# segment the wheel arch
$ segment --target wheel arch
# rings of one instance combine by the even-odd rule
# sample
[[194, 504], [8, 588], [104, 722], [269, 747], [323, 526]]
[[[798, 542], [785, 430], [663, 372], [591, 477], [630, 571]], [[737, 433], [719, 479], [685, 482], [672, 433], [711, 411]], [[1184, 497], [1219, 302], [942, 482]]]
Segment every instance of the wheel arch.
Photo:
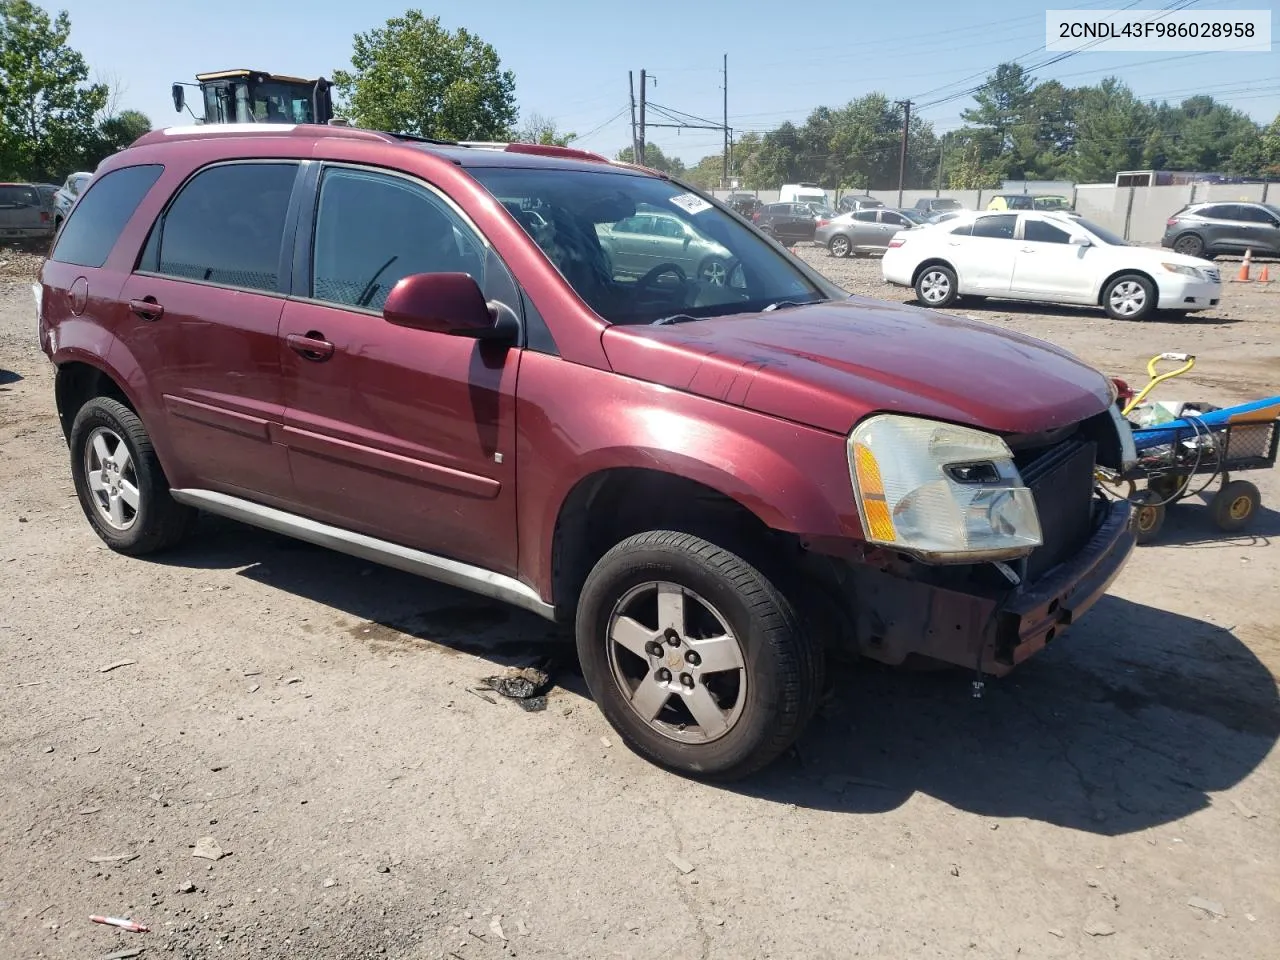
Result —
[[55, 401], [58, 418], [65, 440], [70, 441], [71, 428], [77, 414], [84, 404], [95, 397], [104, 396], [117, 400], [140, 416], [138, 405], [120, 379], [106, 368], [81, 355], [59, 362], [55, 376]]
[[916, 266], [911, 275], [911, 285], [913, 288], [918, 281], [921, 274], [927, 269], [934, 266], [939, 266], [944, 267], [950, 270], [956, 275], [958, 287], [960, 278], [955, 266], [943, 257], [931, 257], [926, 259]]
[[1157, 304], [1160, 296], [1160, 289], [1157, 281], [1151, 273], [1139, 268], [1126, 268], [1113, 271], [1103, 279], [1096, 292], [1095, 301], [1098, 306], [1103, 306], [1106, 292], [1112, 283], [1124, 276], [1131, 275], [1140, 277], [1148, 281], [1152, 286]]

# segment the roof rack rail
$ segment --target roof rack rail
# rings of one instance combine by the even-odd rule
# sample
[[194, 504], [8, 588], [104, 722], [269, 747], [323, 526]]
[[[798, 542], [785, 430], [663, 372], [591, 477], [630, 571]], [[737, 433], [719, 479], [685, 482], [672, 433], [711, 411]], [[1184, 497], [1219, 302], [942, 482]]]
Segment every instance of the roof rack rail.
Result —
[[174, 126], [150, 131], [136, 140], [133, 145], [138, 146], [170, 141], [220, 136], [254, 137], [259, 136], [326, 136], [369, 141], [391, 142], [392, 135], [356, 127], [306, 124], [228, 123], [224, 124], [199, 124]]

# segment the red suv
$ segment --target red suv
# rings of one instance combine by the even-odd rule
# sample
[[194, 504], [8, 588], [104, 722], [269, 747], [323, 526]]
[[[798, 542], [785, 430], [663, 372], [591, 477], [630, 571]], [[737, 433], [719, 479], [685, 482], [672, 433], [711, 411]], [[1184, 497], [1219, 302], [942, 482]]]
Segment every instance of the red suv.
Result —
[[[998, 677], [1058, 636], [1106, 590], [1133, 548], [1129, 505], [1095, 495], [1095, 469], [1121, 466], [1127, 449], [1108, 379], [1056, 347], [968, 320], [847, 295], [721, 204], [664, 175], [567, 148], [432, 142], [353, 128], [264, 125], [157, 130], [103, 163], [59, 234], [39, 287], [41, 345], [56, 367], [56, 400], [86, 518], [111, 549], [135, 556], [175, 545], [201, 511], [223, 515], [453, 584], [574, 626], [586, 683], [609, 721], [631, 746], [660, 765], [705, 777], [741, 777], [776, 758], [800, 733], [822, 695], [825, 652], [836, 648], [892, 664], [923, 656]], [[646, 210], [676, 217], [725, 259], [725, 271], [689, 273], [655, 245], [643, 270], [615, 271], [599, 233]]]

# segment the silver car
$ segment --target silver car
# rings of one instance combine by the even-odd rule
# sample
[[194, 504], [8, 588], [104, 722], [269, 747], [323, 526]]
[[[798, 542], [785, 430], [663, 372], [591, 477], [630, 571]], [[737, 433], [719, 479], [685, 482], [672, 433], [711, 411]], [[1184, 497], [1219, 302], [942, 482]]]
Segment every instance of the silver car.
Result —
[[615, 276], [642, 277], [662, 264], [675, 264], [689, 277], [695, 277], [719, 286], [725, 285], [732, 255], [727, 249], [699, 233], [695, 228], [678, 217], [658, 211], [638, 210], [634, 215], [612, 224], [599, 224], [597, 231], [602, 246], [610, 258]]
[[914, 209], [874, 208], [847, 213], [819, 225], [815, 233], [815, 243], [826, 246], [832, 256], [843, 258], [860, 254], [883, 253], [893, 236], [900, 231], [925, 224], [925, 217]]
[[62, 221], [65, 220], [76, 200], [94, 174], [87, 172], [77, 172], [69, 175], [61, 188], [55, 193], [53, 201], [53, 216], [55, 229], [61, 226]]

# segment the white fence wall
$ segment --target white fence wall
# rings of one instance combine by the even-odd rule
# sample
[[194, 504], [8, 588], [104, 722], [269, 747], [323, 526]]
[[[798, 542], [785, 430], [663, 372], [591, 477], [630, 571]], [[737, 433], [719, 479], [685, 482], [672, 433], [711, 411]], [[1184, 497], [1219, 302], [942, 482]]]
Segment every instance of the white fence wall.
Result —
[[[1158, 243], [1164, 232], [1166, 220], [1188, 203], [1210, 201], [1268, 202], [1280, 206], [1280, 184], [1199, 184], [1147, 187], [1115, 187], [1111, 185], [1077, 185], [1071, 192], [1077, 213], [1137, 243]], [[919, 199], [940, 196], [957, 199], [966, 209], [984, 209], [992, 196], [1005, 191], [990, 189], [965, 191], [905, 190], [902, 196], [903, 206], [913, 207]], [[870, 195], [890, 206], [898, 205], [897, 190], [872, 190]], [[776, 202], [780, 194], [777, 190], [735, 191], [753, 193], [764, 203]], [[723, 199], [730, 191], [716, 190], [715, 195]], [[828, 191], [828, 195], [835, 199], [836, 191]]]

